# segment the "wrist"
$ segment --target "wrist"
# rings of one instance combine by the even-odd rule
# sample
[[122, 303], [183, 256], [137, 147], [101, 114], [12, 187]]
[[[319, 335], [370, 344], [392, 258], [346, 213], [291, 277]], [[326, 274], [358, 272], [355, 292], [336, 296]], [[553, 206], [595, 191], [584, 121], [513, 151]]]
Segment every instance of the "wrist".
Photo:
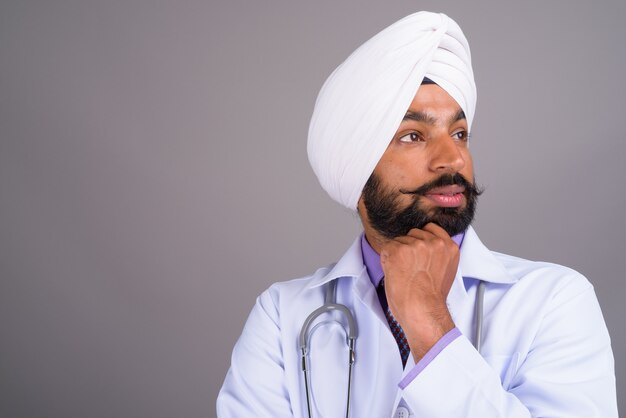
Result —
[[413, 321], [408, 327], [408, 329], [404, 330], [414, 359], [416, 363], [445, 335], [455, 327], [455, 325], [448, 311], [441, 314], [433, 314], [426, 320], [421, 320]]

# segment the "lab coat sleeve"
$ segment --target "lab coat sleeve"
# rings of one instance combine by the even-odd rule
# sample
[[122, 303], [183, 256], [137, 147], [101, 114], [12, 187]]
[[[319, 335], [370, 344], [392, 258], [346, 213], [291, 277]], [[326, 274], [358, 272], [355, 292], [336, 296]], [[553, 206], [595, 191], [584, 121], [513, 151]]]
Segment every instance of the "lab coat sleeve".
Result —
[[[617, 417], [617, 407], [613, 357], [608, 333], [593, 288], [586, 280], [582, 279], [572, 286], [567, 286], [554, 296], [542, 314], [537, 331], [529, 350], [524, 353], [514, 353], [503, 379], [481, 356], [463, 335], [451, 343], [418, 375], [403, 389], [403, 397], [417, 416], [438, 417], [506, 417], [510, 418], [533, 417], [567, 417], [608, 418]], [[514, 334], [497, 338], [515, 338]]]
[[233, 350], [231, 365], [217, 399], [217, 414], [218, 418], [243, 417], [293, 417], [285, 382], [286, 382], [278, 322], [278, 311], [269, 291], [266, 291], [258, 297], [246, 323], [242, 333]]

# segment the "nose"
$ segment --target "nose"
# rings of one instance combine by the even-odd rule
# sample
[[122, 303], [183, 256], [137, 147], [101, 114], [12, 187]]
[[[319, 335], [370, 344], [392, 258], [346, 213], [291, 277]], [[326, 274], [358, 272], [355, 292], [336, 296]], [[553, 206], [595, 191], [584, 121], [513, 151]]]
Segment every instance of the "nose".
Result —
[[457, 143], [453, 138], [448, 135], [442, 135], [435, 141], [431, 142], [430, 170], [439, 173], [456, 173], [465, 167], [465, 160]]

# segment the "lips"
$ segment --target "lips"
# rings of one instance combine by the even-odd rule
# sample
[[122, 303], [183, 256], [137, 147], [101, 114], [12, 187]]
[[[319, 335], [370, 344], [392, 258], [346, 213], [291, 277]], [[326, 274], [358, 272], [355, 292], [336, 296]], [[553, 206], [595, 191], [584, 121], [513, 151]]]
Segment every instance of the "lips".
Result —
[[458, 185], [449, 185], [451, 186], [446, 186], [434, 188], [425, 193], [424, 196], [432, 202], [441, 207], [459, 207], [464, 203], [465, 199], [464, 193], [466, 189], [462, 186]]

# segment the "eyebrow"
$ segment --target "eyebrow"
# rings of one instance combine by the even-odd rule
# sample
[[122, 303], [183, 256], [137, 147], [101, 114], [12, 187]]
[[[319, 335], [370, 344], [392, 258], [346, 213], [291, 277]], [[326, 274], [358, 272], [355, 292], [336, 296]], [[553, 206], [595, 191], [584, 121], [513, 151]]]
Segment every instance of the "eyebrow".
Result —
[[416, 112], [408, 111], [405, 115], [403, 119], [403, 121], [410, 120], [427, 123], [431, 125], [435, 125], [437, 118], [433, 117], [433, 116], [426, 113], [420, 111]]
[[466, 116], [463, 110], [461, 109], [460, 108], [456, 115], [453, 118], [452, 117], [450, 122], [452, 123], [456, 122], [460, 120], [466, 119]]
[[[422, 122], [426, 123], [430, 125], [435, 125], [438, 119], [432, 115], [419, 111], [416, 112], [408, 111], [403, 118], [403, 121], [411, 120], [413, 121]], [[461, 108], [454, 116], [450, 118], [450, 124], [466, 118], [464, 111]]]

